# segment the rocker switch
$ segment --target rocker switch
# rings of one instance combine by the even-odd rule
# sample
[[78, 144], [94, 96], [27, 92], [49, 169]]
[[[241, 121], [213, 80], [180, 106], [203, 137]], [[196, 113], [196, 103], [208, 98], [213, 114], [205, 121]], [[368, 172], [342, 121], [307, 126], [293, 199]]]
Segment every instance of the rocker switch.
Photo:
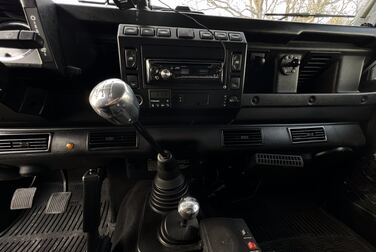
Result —
[[127, 69], [136, 69], [137, 67], [137, 56], [136, 49], [125, 49], [125, 64]]

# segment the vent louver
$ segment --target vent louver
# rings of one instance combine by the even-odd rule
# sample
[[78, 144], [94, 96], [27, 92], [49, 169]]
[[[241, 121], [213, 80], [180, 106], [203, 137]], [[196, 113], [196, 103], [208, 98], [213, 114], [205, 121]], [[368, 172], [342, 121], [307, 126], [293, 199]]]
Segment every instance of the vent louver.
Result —
[[292, 143], [302, 143], [319, 142], [323, 142], [327, 141], [327, 138], [326, 133], [324, 127], [313, 127], [309, 128], [289, 128], [289, 130], [291, 138]]
[[312, 81], [317, 78], [320, 74], [330, 67], [330, 66], [334, 60], [334, 54], [318, 54], [314, 53], [316, 54], [310, 54], [306, 56], [302, 59], [302, 62], [299, 70], [298, 85], [304, 85], [304, 84]]
[[44, 152], [49, 151], [49, 147], [50, 139], [51, 134], [45, 133], [47, 134], [22, 134], [0, 135], [0, 153], [13, 153], [20, 152], [24, 153], [31, 152]]
[[238, 130], [223, 130], [223, 142], [224, 146], [230, 147], [232, 146], [236, 147], [237, 146], [247, 146], [258, 145], [262, 144], [262, 134], [261, 129], [240, 129]]
[[137, 139], [136, 132], [134, 131], [125, 131], [119, 132], [113, 131], [109, 131], [107, 132], [90, 132], [89, 135], [89, 142], [88, 144], [89, 150], [108, 149], [117, 149], [132, 148], [136, 148], [137, 146]]

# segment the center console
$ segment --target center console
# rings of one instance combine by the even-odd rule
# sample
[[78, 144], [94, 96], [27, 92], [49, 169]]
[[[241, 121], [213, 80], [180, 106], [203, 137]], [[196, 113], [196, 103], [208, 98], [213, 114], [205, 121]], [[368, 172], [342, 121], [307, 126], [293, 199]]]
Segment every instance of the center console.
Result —
[[118, 36], [118, 45], [122, 79], [131, 86], [138, 98], [142, 109], [151, 110], [186, 109], [223, 109], [228, 110], [240, 108], [240, 104], [245, 75], [245, 64], [247, 49], [247, 43], [244, 34], [239, 32], [172, 27], [125, 25], [119, 25]]
[[152, 184], [151, 192], [147, 194], [143, 205], [137, 238], [137, 251], [142, 252], [156, 251], [175, 252], [213, 251], [220, 252], [261, 251], [244, 221], [232, 219], [198, 219], [199, 203], [195, 198], [189, 196], [189, 185], [185, 177], [180, 171], [171, 152], [162, 148], [139, 120], [140, 109], [149, 110], [208, 109], [239, 110], [244, 81], [247, 45], [244, 33], [235, 32], [186, 28], [126, 25], [119, 25], [118, 42], [122, 80], [114, 78], [103, 81], [94, 87], [89, 98], [91, 106], [99, 116], [116, 125], [132, 125], [137, 131], [150, 145], [157, 154], [157, 171]]

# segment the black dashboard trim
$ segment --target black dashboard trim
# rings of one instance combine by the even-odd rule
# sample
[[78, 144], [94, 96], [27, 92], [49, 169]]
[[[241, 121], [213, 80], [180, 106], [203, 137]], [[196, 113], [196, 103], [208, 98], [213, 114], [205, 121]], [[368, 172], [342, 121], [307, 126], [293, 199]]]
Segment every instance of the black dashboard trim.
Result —
[[298, 107], [327, 106], [363, 106], [376, 105], [376, 92], [368, 92], [366, 93], [350, 93], [316, 94], [304, 94], [300, 93], [296, 94], [286, 94], [282, 93], [274, 94], [243, 94], [241, 103], [243, 107], [276, 107], [274, 106], [283, 107]]

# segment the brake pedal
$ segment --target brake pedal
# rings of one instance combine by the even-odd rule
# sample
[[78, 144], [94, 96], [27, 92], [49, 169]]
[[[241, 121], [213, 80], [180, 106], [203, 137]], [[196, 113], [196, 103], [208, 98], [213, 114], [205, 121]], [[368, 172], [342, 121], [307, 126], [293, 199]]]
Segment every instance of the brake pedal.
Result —
[[60, 214], [65, 212], [69, 203], [70, 198], [72, 193], [70, 192], [55, 192], [54, 194], [53, 192], [49, 199], [45, 210], [45, 214]]
[[61, 214], [65, 212], [69, 203], [72, 193], [68, 191], [68, 175], [66, 170], [60, 170], [60, 172], [63, 184], [63, 192], [58, 192], [52, 193], [49, 199], [45, 210], [45, 214]]
[[28, 209], [32, 208], [34, 196], [36, 192], [37, 187], [32, 187], [28, 188], [22, 188], [16, 189], [13, 195], [11, 202], [10, 209], [13, 210]]

